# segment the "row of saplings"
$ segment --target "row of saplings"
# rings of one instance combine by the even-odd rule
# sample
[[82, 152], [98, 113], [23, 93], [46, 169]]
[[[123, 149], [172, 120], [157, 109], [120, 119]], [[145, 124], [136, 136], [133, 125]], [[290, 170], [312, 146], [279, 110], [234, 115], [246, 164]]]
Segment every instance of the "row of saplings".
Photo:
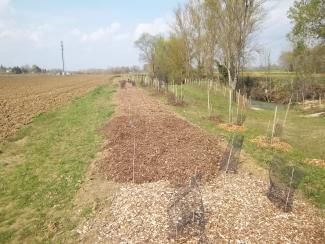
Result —
[[136, 81], [132, 80], [128, 78], [127, 80], [119, 80], [119, 82], [120, 88], [124, 89], [125, 88], [127, 83], [128, 83], [134, 87], [136, 87]]
[[[178, 239], [187, 236], [199, 236], [199, 243], [206, 243], [207, 239], [205, 232], [205, 213], [201, 193], [197, 182], [200, 177], [199, 173], [191, 178], [189, 185], [180, 189], [171, 201], [168, 207], [169, 231], [170, 239]], [[280, 156], [274, 154], [273, 158], [269, 164], [269, 188], [267, 194], [268, 199], [276, 205], [280, 209], [285, 212], [291, 212], [293, 204], [294, 193], [304, 175], [300, 170], [288, 165]], [[239, 133], [233, 133], [229, 140], [228, 145], [223, 155], [220, 166], [220, 170], [229, 173], [236, 173], [238, 169], [240, 155], [244, 140], [244, 136]], [[125, 88], [127, 83], [136, 86], [136, 81], [129, 79], [119, 81], [121, 88]], [[245, 122], [246, 116], [242, 113], [237, 115], [238, 122], [241, 126]], [[282, 127], [275, 126], [274, 132], [282, 133]], [[177, 98], [182, 96], [182, 90], [178, 97], [176, 91], [170, 92]], [[143, 83], [147, 79], [141, 78]], [[269, 138], [272, 141], [274, 134]]]
[[[197, 181], [199, 177], [198, 174], [191, 179], [190, 184], [179, 191], [171, 202], [168, 208], [168, 213], [171, 239], [178, 239], [185, 236], [189, 237], [194, 235], [199, 237], [199, 243], [207, 243], [208, 241], [205, 232], [205, 216], [203, 203], [201, 193]], [[292, 166], [289, 166], [279, 155], [274, 154], [273, 158], [269, 164], [269, 188], [267, 194], [268, 199], [276, 205], [280, 209], [285, 212], [291, 212], [293, 204], [294, 193], [303, 177], [302, 171], [299, 170]], [[240, 154], [244, 140], [244, 136], [239, 133], [233, 133], [229, 140], [228, 145], [223, 155], [220, 166], [220, 171], [223, 171], [227, 173], [237, 173], [238, 169]], [[247, 116], [241, 116], [244, 121]]]

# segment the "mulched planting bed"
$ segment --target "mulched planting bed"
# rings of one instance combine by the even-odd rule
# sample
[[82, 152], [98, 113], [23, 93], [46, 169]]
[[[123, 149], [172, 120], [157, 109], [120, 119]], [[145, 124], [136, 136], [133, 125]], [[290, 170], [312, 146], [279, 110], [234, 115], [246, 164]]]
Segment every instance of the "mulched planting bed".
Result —
[[246, 131], [246, 128], [245, 127], [233, 124], [219, 124], [219, 126], [218, 124], [219, 128], [223, 129], [229, 132], [239, 132], [241, 133]]
[[259, 136], [255, 138], [250, 141], [254, 143], [259, 147], [264, 148], [273, 148], [273, 149], [285, 152], [289, 152], [292, 148], [289, 144], [280, 140], [280, 138], [276, 137], [273, 138], [271, 143], [267, 137], [263, 136]]
[[319, 159], [307, 159], [304, 161], [307, 165], [308, 164], [320, 167], [325, 168], [325, 160]]
[[[119, 182], [133, 182], [133, 158], [134, 160], [134, 183], [154, 182], [161, 180], [167, 180], [176, 185], [181, 185], [187, 182], [190, 177], [198, 173], [202, 174], [202, 180], [207, 181], [218, 172], [219, 162], [221, 158], [221, 150], [217, 139], [212, 136], [207, 134], [183, 120], [173, 116], [167, 116], [153, 115], [149, 117], [136, 116], [120, 116], [113, 119], [108, 125], [105, 130], [109, 138], [105, 146], [106, 158], [100, 163], [100, 171], [104, 173], [107, 179]], [[134, 141], [135, 143], [135, 152], [134, 149]]]

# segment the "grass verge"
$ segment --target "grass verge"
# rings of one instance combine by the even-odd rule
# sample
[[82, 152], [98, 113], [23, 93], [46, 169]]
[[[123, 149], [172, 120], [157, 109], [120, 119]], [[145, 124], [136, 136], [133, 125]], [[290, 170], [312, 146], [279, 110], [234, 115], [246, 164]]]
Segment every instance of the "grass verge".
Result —
[[37, 116], [30, 125], [19, 131], [17, 135], [4, 145], [0, 145], [1, 152], [0, 159], [0, 242], [36, 243], [41, 242], [64, 242], [71, 237], [71, 230], [75, 228], [78, 218], [72, 211], [73, 205], [72, 201], [82, 181], [88, 165], [94, 158], [103, 139], [98, 130], [113, 113], [114, 108], [110, 99], [117, 88], [111, 82], [107, 85], [99, 87], [82, 97], [75, 99], [70, 103], [54, 111]]

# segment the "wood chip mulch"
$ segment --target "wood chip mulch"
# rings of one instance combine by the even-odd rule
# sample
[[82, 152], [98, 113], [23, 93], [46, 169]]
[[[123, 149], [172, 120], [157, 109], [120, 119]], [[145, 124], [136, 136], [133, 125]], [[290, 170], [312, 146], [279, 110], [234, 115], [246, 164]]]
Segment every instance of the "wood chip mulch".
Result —
[[293, 147], [289, 144], [280, 140], [280, 138], [275, 137], [273, 138], [271, 144], [268, 138], [264, 136], [259, 136], [251, 140], [250, 141], [255, 144], [259, 147], [264, 148], [270, 148], [284, 152], [289, 152], [292, 148]]
[[219, 124], [218, 127], [229, 132], [241, 132], [241, 133], [246, 131], [246, 128], [243, 126], [241, 126], [233, 124]]
[[[325, 243], [325, 213], [296, 197], [292, 212], [288, 213], [283, 212], [270, 202], [266, 195], [269, 185], [264, 181], [246, 172], [241, 171], [237, 174], [220, 174], [215, 178], [212, 169], [218, 164], [220, 157], [217, 140], [205, 134], [197, 128], [169, 113], [162, 107], [148, 98], [141, 90], [128, 88], [118, 93], [119, 104], [121, 113], [110, 122], [106, 129], [108, 139], [105, 149], [105, 159], [100, 164], [99, 170], [109, 179], [126, 183], [115, 193], [109, 206], [101, 209], [76, 229], [80, 243], [198, 243], [199, 236], [182, 236], [176, 241], [170, 238], [170, 231], [168, 217], [168, 210], [173, 198], [180, 192], [178, 185], [188, 183], [189, 178], [196, 172], [203, 171], [207, 174], [198, 185], [203, 203], [205, 224], [204, 233], [204, 240], [209, 243]], [[134, 137], [136, 142], [135, 173], [135, 184], [131, 183], [133, 170], [133, 147]]]
[[116, 117], [111, 120], [105, 129], [108, 139], [104, 149], [106, 156], [100, 165], [100, 171], [106, 176], [108, 180], [113, 180], [119, 182], [131, 182], [138, 183], [153, 182], [161, 180], [167, 180], [176, 185], [181, 185], [186, 183], [190, 177], [198, 173], [202, 173], [203, 180], [207, 181], [216, 174], [223, 150], [220, 149], [219, 140], [196, 127], [161, 108], [151, 97], [141, 95], [141, 90], [129, 88], [120, 92], [121, 100], [125, 100], [120, 104], [127, 104], [120, 109], [125, 112]]
[[325, 168], [325, 160], [319, 159], [307, 159], [304, 161], [307, 165], [308, 164], [320, 167]]
[[[213, 181], [200, 185], [205, 212], [206, 223], [205, 228], [205, 239], [210, 243], [324, 243], [325, 237], [325, 222], [324, 213], [305, 203], [299, 198], [295, 200], [292, 213], [284, 213], [273, 205], [266, 196], [268, 184], [246, 173], [241, 172], [237, 174], [222, 175]], [[98, 213], [96, 217], [86, 222], [77, 229], [80, 238], [83, 242], [96, 243], [175, 243], [175, 240], [169, 239], [169, 231], [167, 210], [170, 200], [177, 190], [166, 182], [160, 182], [140, 184], [140, 185], [133, 184], [123, 187], [116, 194], [110, 209], [105, 209]], [[188, 237], [184, 236], [177, 241], [183, 243], [197, 243], [199, 236]]]

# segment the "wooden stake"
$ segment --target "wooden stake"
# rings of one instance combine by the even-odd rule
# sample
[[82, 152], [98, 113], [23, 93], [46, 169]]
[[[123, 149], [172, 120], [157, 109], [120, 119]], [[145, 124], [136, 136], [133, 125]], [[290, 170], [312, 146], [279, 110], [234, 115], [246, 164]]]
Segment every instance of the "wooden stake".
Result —
[[211, 117], [210, 106], [210, 88], [208, 84], [208, 92], [207, 90], [208, 96], [208, 111], [209, 117]]
[[293, 167], [290, 181], [289, 188], [286, 200], [285, 211], [287, 210], [288, 200], [289, 202], [289, 197], [291, 193], [291, 189], [294, 173], [294, 169], [295, 171], [294, 167]]
[[233, 122], [232, 121], [231, 115], [232, 111], [232, 91], [233, 90], [229, 89], [229, 123]]
[[268, 138], [268, 135], [271, 121], [269, 120], [266, 132], [266, 138]]
[[239, 120], [238, 119], [239, 111], [240, 97], [240, 89], [237, 95], [237, 106], [236, 117], [238, 123]]
[[233, 148], [234, 138], [234, 134], [232, 140], [231, 144], [231, 148], [229, 154], [229, 156], [227, 162], [226, 171], [225, 172], [227, 173], [229, 168], [230, 160], [232, 154]]
[[278, 108], [276, 105], [274, 116], [273, 126], [272, 130], [271, 143], [272, 143], [273, 138], [275, 130], [276, 123], [277, 113]]
[[291, 104], [292, 97], [291, 97], [288, 104], [286, 111], [284, 120], [283, 125], [284, 128], [285, 126], [288, 114]]
[[133, 158], [133, 183], [135, 183], [135, 154], [136, 148], [135, 135], [134, 136], [134, 143]]

